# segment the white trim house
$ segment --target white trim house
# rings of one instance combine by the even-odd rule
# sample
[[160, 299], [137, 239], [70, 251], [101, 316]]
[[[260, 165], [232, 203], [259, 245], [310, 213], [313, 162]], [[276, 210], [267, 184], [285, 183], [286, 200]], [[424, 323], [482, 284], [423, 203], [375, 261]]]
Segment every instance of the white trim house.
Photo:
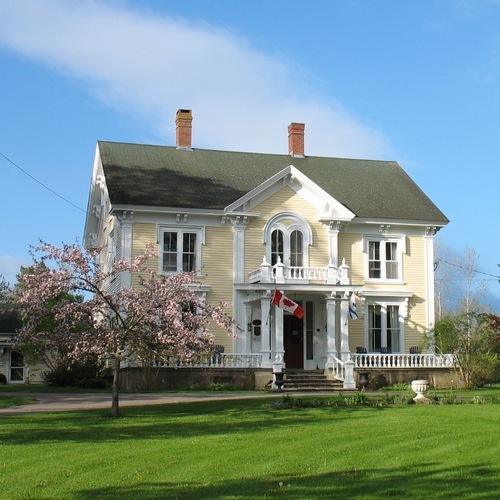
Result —
[[[192, 111], [178, 110], [176, 147], [121, 143], [98, 142], [94, 164], [83, 244], [105, 248], [101, 261], [110, 267], [116, 258], [132, 258], [152, 242], [158, 245], [158, 272], [196, 271], [204, 283], [203, 292], [209, 302], [228, 301], [239, 329], [232, 338], [224, 332], [215, 332], [225, 353], [214, 365], [255, 367], [276, 372], [295, 370], [320, 370], [343, 380], [347, 370], [377, 365], [412, 366], [425, 358], [409, 349], [422, 344], [434, 321], [433, 245], [435, 233], [449, 222], [396, 162], [315, 157], [304, 155], [304, 124], [289, 125], [289, 155], [278, 155], [195, 149], [191, 147]], [[277, 288], [306, 311], [302, 321], [270, 305], [272, 293]], [[137, 287], [135, 276], [123, 276], [109, 287]], [[355, 297], [358, 317], [350, 315], [350, 303]]]

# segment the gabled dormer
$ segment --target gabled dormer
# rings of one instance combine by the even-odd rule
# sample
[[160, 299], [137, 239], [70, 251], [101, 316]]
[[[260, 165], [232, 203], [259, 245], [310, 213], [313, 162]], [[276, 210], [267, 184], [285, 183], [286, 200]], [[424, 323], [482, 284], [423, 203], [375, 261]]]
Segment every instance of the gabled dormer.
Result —
[[354, 213], [343, 205], [316, 183], [294, 166], [290, 164], [262, 183], [229, 205], [225, 209], [225, 213], [252, 213], [252, 209], [274, 194], [281, 190], [285, 186], [290, 188], [306, 200], [310, 202], [319, 212], [319, 220], [326, 222], [334, 220], [344, 222], [350, 221], [355, 217]]

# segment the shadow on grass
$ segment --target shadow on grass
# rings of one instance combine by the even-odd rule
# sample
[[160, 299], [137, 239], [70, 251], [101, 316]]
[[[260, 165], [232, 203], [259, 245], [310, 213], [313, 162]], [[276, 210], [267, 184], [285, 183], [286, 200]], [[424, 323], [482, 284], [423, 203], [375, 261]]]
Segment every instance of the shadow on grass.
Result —
[[326, 498], [383, 498], [387, 497], [402, 498], [497, 498], [498, 488], [498, 470], [487, 464], [472, 464], [459, 469], [446, 467], [436, 463], [427, 463], [400, 469], [392, 468], [369, 468], [361, 470], [346, 470], [313, 475], [280, 475], [277, 471], [274, 475], [263, 478], [245, 478], [217, 483], [217, 475], [214, 470], [213, 484], [182, 483], [182, 485], [166, 482], [143, 483], [130, 487], [111, 487], [91, 489], [74, 492], [72, 498], [83, 500], [98, 498], [139, 498], [143, 499], [164, 498], [189, 499], [240, 498], [252, 499], [265, 498], [311, 499]]
[[[16, 445], [53, 442], [76, 442], [80, 443], [93, 442], [122, 442], [127, 439], [165, 439], [182, 437], [211, 436], [234, 434], [253, 434], [257, 431], [283, 427], [289, 429], [303, 425], [320, 426], [326, 422], [339, 421], [350, 418], [354, 411], [361, 417], [362, 410], [383, 411], [385, 408], [368, 408], [348, 407], [323, 409], [319, 411], [314, 409], [284, 410], [279, 411], [272, 409], [269, 400], [240, 400], [173, 404], [123, 409], [121, 418], [114, 419], [101, 410], [92, 411], [50, 414], [36, 414], [12, 416], [3, 416], [0, 431], [0, 442], [4, 445]], [[21, 426], [24, 432], [18, 432]]]

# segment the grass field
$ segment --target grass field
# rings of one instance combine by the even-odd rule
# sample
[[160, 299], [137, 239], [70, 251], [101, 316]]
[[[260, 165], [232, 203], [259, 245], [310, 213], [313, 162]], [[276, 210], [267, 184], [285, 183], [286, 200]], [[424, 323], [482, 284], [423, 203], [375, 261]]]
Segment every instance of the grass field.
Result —
[[0, 408], [6, 408], [19, 405], [29, 404], [35, 401], [35, 399], [26, 397], [10, 396], [11, 395], [3, 396], [5, 395], [0, 395]]
[[72, 413], [2, 416], [0, 430], [0, 499], [51, 498], [87, 499], [106, 498], [252, 499], [269, 498], [307, 499], [324, 498], [498, 498], [500, 482], [500, 447], [498, 438], [499, 404], [432, 406], [409, 405], [392, 407], [335, 407], [274, 410], [269, 399], [176, 404], [139, 408], [123, 408], [121, 419], [111, 419], [102, 411]]

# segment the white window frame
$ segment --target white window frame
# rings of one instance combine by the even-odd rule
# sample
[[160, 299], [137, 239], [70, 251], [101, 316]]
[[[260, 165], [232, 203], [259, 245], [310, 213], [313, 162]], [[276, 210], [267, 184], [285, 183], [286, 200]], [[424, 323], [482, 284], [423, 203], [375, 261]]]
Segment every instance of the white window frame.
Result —
[[177, 233], [177, 240], [182, 242], [184, 234], [191, 233], [196, 234], [195, 252], [195, 262], [194, 271], [197, 275], [201, 275], [202, 261], [202, 245], [204, 244], [205, 236], [205, 232], [203, 227], [195, 226], [158, 226], [158, 256], [159, 274], [174, 274], [179, 272], [183, 272], [183, 248], [177, 248], [177, 267], [176, 271], [163, 271], [164, 265], [163, 261], [164, 255], [164, 233]]
[[[9, 357], [8, 376], [8, 382], [14, 384], [23, 384], [26, 380], [26, 372], [27, 368], [25, 363], [25, 359], [23, 355], [14, 349], [10, 349]], [[13, 364], [13, 358], [15, 354], [19, 354], [22, 360], [22, 364]], [[14, 370], [21, 374], [21, 378], [13, 378]]]
[[269, 219], [264, 228], [263, 233], [263, 241], [266, 246], [266, 258], [268, 262], [272, 262], [272, 239], [271, 237], [274, 230], [280, 230], [283, 234], [283, 252], [284, 260], [283, 264], [288, 267], [291, 261], [291, 248], [290, 239], [293, 232], [299, 230], [302, 234], [302, 267], [309, 267], [309, 247], [313, 242], [311, 229], [306, 219], [292, 212], [282, 212]]
[[404, 330], [406, 305], [405, 301], [393, 300], [382, 301], [378, 300], [371, 300], [366, 302], [365, 317], [365, 344], [371, 352], [376, 352], [370, 341], [370, 325], [371, 307], [380, 306], [381, 318], [381, 347], [388, 347], [388, 330], [387, 325], [388, 311], [389, 307], [398, 307], [398, 335], [396, 339], [391, 339], [399, 344], [395, 346], [393, 341], [390, 346], [392, 353], [399, 353], [404, 352]]
[[[406, 251], [406, 240], [405, 236], [393, 236], [387, 237], [375, 235], [363, 235], [363, 251], [365, 254], [365, 267], [364, 272], [365, 278], [365, 282], [378, 282], [403, 283], [403, 255]], [[370, 277], [370, 242], [379, 243], [380, 247], [380, 278]], [[392, 243], [396, 244], [396, 260], [387, 261], [386, 250], [386, 243]], [[387, 264], [391, 262], [397, 262], [397, 277], [393, 278], [387, 278]]]

